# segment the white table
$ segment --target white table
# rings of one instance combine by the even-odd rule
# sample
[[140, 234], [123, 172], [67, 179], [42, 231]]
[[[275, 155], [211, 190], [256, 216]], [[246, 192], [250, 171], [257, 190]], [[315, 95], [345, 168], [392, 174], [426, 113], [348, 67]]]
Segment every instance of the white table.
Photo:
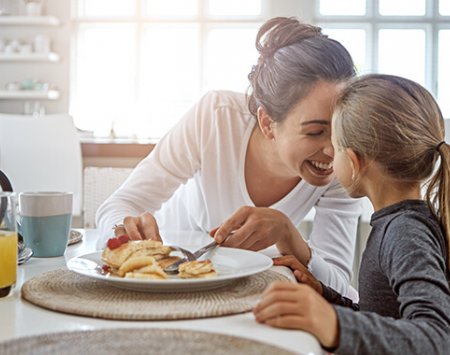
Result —
[[[192, 320], [168, 321], [127, 321], [107, 320], [71, 315], [55, 312], [38, 307], [25, 301], [20, 298], [20, 287], [27, 280], [42, 273], [64, 267], [67, 259], [95, 251], [97, 235], [95, 230], [80, 230], [84, 235], [83, 242], [68, 247], [64, 257], [46, 258], [32, 258], [24, 264], [18, 267], [18, 274], [17, 283], [12, 295], [5, 298], [0, 298], [0, 342], [10, 339], [26, 336], [63, 331], [92, 330], [106, 328], [173, 328], [222, 333], [256, 340], [272, 344], [302, 354], [323, 354], [320, 346], [316, 339], [307, 332], [278, 329], [259, 324], [255, 321], [252, 312], [229, 316]], [[184, 233], [174, 239], [182, 237], [184, 242], [178, 244], [193, 249], [205, 242], [205, 240], [198, 240], [197, 236]], [[281, 272], [285, 274], [286, 270], [277, 268]]]

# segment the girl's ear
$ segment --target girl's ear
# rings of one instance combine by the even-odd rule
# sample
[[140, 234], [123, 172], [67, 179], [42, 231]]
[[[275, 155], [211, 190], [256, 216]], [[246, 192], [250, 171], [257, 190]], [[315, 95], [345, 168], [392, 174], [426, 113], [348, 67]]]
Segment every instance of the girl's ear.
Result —
[[265, 137], [271, 140], [274, 139], [273, 128], [272, 126], [274, 122], [271, 118], [267, 113], [264, 108], [260, 106], [257, 110], [257, 117], [259, 126], [261, 130], [261, 131]]
[[359, 176], [362, 170], [363, 165], [363, 161], [362, 160], [351, 148], [347, 148], [346, 151], [348, 158], [349, 156], [350, 163], [352, 170], [352, 181], [358, 176]]

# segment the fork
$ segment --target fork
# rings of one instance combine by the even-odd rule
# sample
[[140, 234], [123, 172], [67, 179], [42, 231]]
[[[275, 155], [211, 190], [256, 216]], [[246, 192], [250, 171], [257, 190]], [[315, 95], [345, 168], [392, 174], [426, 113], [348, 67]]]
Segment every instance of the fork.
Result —
[[[211, 250], [212, 250], [219, 245], [214, 241], [199, 249], [193, 253], [194, 259], [192, 260], [196, 260], [201, 256], [207, 252]], [[179, 260], [165, 268], [164, 271], [169, 274], [174, 274], [178, 273], [178, 269], [179, 265], [187, 261], [193, 261], [186, 257]]]
[[181, 247], [177, 246], [169, 245], [168, 247], [175, 251], [180, 251], [184, 256], [184, 258], [182, 260], [192, 261], [197, 259], [197, 257], [190, 251]]

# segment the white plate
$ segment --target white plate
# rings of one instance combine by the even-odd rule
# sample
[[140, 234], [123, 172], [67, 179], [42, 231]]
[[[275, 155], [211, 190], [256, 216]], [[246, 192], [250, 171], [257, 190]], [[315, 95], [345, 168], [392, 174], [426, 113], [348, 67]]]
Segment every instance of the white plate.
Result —
[[92, 253], [70, 259], [67, 263], [68, 269], [82, 275], [107, 282], [112, 286], [132, 290], [148, 292], [186, 292], [211, 289], [223, 286], [236, 279], [255, 274], [269, 269], [272, 265], [272, 261], [268, 256], [255, 252], [239, 249], [222, 247], [218, 247], [212, 252], [200, 259], [207, 258], [211, 260], [218, 274], [216, 277], [203, 279], [182, 279], [175, 275], [169, 275], [168, 279], [162, 280], [152, 280], [130, 279], [109, 275], [103, 275], [100, 271], [103, 264], [101, 260], [101, 252]]

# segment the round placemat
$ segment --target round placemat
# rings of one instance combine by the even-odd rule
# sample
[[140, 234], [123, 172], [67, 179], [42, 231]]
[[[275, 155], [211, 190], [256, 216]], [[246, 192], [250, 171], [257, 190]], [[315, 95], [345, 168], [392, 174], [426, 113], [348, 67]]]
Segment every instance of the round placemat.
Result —
[[275, 346], [252, 340], [238, 337], [214, 333], [176, 329], [172, 329], [131, 328], [127, 329], [109, 329], [54, 333], [16, 339], [9, 341], [0, 344], [0, 353], [5, 355], [26, 354], [40, 355], [55, 354], [103, 354], [107, 355], [116, 354], [227, 354], [233, 353], [238, 354], [273, 355], [271, 354], [284, 355], [293, 354], [293, 353]]
[[261, 294], [270, 283], [277, 280], [288, 280], [284, 275], [271, 271], [267, 271], [237, 280], [223, 287], [212, 290], [199, 292], [151, 293], [125, 290], [111, 286], [105, 283], [64, 269], [60, 269], [39, 275], [25, 282], [22, 287], [21, 292], [22, 298], [38, 306], [60, 312], [97, 318], [124, 320], [160, 320], [191, 319], [220, 316], [248, 312], [256, 305]]

